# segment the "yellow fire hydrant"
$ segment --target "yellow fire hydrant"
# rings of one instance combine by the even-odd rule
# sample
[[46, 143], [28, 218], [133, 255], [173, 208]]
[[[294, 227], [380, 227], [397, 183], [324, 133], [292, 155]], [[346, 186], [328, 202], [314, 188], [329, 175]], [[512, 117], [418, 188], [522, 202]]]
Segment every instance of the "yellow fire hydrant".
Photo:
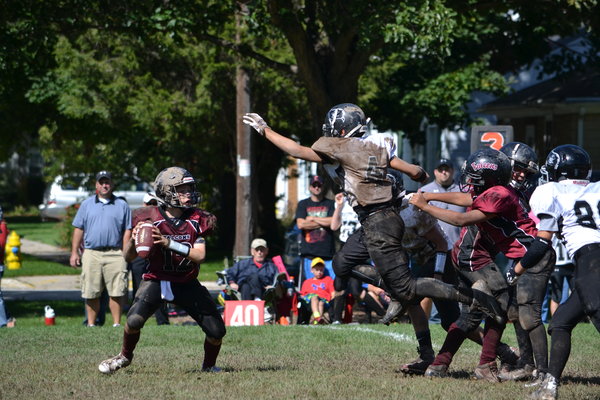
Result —
[[20, 269], [22, 264], [22, 259], [20, 249], [21, 245], [20, 236], [14, 231], [12, 231], [9, 236], [5, 248], [5, 264], [8, 270]]

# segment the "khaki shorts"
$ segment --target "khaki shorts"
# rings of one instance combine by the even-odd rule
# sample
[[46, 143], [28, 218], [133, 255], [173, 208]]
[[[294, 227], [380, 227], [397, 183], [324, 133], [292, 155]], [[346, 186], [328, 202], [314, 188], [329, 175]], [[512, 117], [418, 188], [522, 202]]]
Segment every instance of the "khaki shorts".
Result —
[[99, 251], [90, 249], [86, 249], [83, 253], [82, 258], [82, 273], [81, 277], [82, 285], [82, 298], [87, 299], [94, 299], [99, 298], [105, 287], [110, 297], [120, 297], [127, 294], [128, 286], [128, 274], [127, 265], [121, 250], [117, 250]]

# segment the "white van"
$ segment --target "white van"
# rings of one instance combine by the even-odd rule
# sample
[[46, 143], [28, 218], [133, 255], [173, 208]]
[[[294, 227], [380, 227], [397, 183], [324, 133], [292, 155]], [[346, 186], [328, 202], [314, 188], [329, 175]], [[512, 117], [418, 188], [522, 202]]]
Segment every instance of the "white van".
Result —
[[[95, 192], [95, 180], [93, 176], [82, 174], [72, 174], [74, 175], [57, 176], [48, 187], [44, 195], [43, 203], [39, 205], [40, 213], [42, 220], [61, 219], [65, 217], [67, 207], [80, 203]], [[152, 190], [151, 184], [142, 181], [135, 177], [123, 176], [125, 177], [116, 177], [113, 179], [116, 185], [114, 191], [114, 196], [123, 197], [128, 203], [132, 210], [143, 206], [143, 198], [145, 194]]]

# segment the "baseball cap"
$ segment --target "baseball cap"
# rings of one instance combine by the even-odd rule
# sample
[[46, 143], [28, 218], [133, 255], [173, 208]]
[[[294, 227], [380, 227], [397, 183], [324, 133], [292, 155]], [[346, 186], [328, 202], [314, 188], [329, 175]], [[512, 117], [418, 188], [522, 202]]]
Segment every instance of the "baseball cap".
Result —
[[441, 158], [438, 163], [437, 162], [436, 169], [437, 169], [442, 166], [448, 166], [449, 168], [453, 168], [453, 164], [452, 163], [449, 159], [443, 158]]
[[112, 180], [112, 174], [109, 172], [105, 170], [98, 172], [96, 176], [96, 181], [98, 181], [103, 178], [108, 178], [106, 179]]
[[323, 180], [320, 176], [316, 175], [311, 178], [310, 185], [313, 185], [315, 183], [320, 183], [318, 184], [322, 185], [324, 184]]
[[262, 246], [263, 247], [268, 248], [267, 243], [264, 239], [260, 238], [255, 238], [251, 243], [251, 248], [254, 249], [255, 249]]
[[312, 259], [311, 264], [311, 268], [319, 264], [323, 264], [324, 267], [325, 265], [325, 263], [323, 259], [319, 257], [316, 257]]

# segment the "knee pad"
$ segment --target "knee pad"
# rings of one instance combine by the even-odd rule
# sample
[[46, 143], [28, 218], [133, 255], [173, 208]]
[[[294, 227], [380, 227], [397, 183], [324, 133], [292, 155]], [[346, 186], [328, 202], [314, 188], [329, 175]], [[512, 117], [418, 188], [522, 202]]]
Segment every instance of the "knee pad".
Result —
[[[462, 314], [456, 322], [456, 324], [463, 332], [468, 333], [476, 329], [479, 325], [481, 321], [478, 321], [467, 314]], [[443, 328], [446, 329], [447, 331], [447, 328]]]
[[519, 313], [517, 305], [511, 304], [508, 307], [507, 314], [509, 322], [510, 321], [518, 321], [519, 317]]
[[519, 321], [522, 327], [527, 331], [531, 331], [542, 323], [541, 319], [541, 315], [537, 314], [531, 307], [527, 306], [519, 306], [519, 311], [518, 313], [519, 317]]
[[132, 329], [137, 331], [142, 329], [146, 321], [145, 320], [142, 316], [136, 313], [133, 313], [127, 316], [127, 325]]

